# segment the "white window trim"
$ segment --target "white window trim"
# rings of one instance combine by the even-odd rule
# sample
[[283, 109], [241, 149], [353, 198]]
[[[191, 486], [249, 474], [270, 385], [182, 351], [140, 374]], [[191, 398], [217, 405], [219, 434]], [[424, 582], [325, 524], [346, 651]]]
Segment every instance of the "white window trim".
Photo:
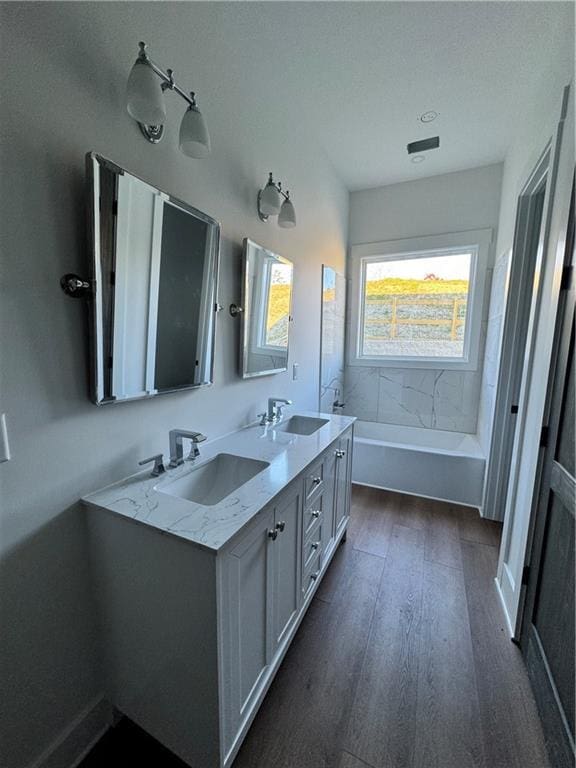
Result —
[[[478, 367], [483, 309], [486, 285], [486, 279], [493, 234], [492, 228], [357, 245], [351, 246], [351, 320], [348, 347], [348, 364], [354, 366], [476, 371]], [[363, 303], [362, 289], [364, 264], [373, 261], [407, 257], [423, 252], [435, 252], [439, 255], [459, 250], [472, 249], [471, 288], [468, 301], [464, 358], [460, 359], [437, 357], [432, 358], [402, 357], [371, 357], [359, 354], [362, 327], [361, 318]]]

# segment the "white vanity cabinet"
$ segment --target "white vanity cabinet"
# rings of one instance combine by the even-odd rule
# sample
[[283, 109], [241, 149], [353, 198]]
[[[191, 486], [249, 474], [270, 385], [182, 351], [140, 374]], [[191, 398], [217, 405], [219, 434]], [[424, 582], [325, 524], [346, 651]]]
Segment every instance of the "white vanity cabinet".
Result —
[[225, 687], [223, 706], [223, 734], [227, 753], [235, 746], [264, 692], [275, 657], [287, 644], [300, 610], [301, 510], [301, 483], [295, 480], [269, 509], [262, 514], [242, 532], [235, 544], [219, 556], [221, 627], [223, 644], [221, 662], [222, 677]]
[[112, 704], [194, 768], [229, 768], [345, 530], [349, 514], [352, 441], [352, 426], [348, 426], [269, 502], [217, 550], [196, 546], [180, 538], [98, 508], [89, 514], [92, 548], [105, 644], [105, 662], [108, 675], [107, 691]]

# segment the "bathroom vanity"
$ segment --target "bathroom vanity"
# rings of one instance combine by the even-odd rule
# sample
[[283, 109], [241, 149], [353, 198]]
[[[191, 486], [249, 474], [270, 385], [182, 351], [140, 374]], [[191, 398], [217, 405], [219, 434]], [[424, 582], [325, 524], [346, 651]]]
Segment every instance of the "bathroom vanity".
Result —
[[94, 567], [105, 648], [107, 694], [112, 704], [194, 768], [229, 768], [336, 549], [345, 534], [350, 506], [353, 418], [315, 413], [302, 413], [275, 424], [249, 427], [202, 445], [200, 457], [154, 478], [146, 471], [86, 497]]

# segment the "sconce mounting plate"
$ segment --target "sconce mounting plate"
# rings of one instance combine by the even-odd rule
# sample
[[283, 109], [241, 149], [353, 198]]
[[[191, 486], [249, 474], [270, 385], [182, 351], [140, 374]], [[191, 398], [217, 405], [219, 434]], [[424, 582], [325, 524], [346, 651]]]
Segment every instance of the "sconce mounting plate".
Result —
[[162, 139], [164, 134], [164, 125], [147, 125], [139, 122], [138, 124], [142, 133], [149, 142], [155, 144], [159, 143]]

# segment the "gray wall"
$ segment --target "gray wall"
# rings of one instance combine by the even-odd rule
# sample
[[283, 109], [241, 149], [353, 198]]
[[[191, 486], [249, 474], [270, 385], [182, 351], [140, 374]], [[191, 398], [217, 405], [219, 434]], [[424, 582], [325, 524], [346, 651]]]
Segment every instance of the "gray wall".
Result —
[[[350, 196], [350, 245], [487, 228], [494, 229], [494, 243], [498, 224], [502, 165], [498, 164], [372, 189], [352, 192]], [[479, 367], [476, 371], [353, 366], [347, 366], [345, 373], [346, 412], [365, 420], [470, 433], [476, 433], [482, 374], [482, 358], [488, 319], [488, 300], [484, 305]], [[493, 259], [492, 245], [485, 296], [489, 298]]]
[[[244, 4], [6, 3], [1, 8], [3, 78], [2, 87], [2, 312], [1, 410], [7, 413], [13, 460], [0, 466], [2, 568], [2, 727], [3, 765], [13, 768], [30, 765], [100, 693], [94, 612], [90, 594], [84, 522], [78, 497], [136, 471], [136, 460], [168, 448], [167, 431], [176, 426], [193, 428], [213, 437], [243, 425], [261, 410], [268, 395], [289, 396], [299, 409], [318, 406], [321, 263], [344, 272], [349, 197], [309, 135], [301, 135], [297, 118], [286, 127], [285, 119], [298, 110], [292, 103], [284, 116], [255, 111], [252, 95], [257, 76], [238, 70], [237, 56], [248, 49], [254, 22]], [[239, 299], [241, 242], [246, 235], [295, 262], [295, 279], [290, 361], [300, 363], [298, 382], [287, 373], [246, 382], [237, 377], [238, 323], [225, 312], [218, 317], [214, 387], [148, 401], [97, 408], [87, 398], [86, 306], [63, 296], [58, 280], [65, 271], [86, 271], [84, 232], [84, 154], [92, 149], [223, 222], [220, 300], [225, 306]], [[141, 38], [149, 42], [160, 65], [172, 66], [185, 87], [196, 88], [212, 134], [213, 156], [201, 162], [186, 158], [177, 150], [177, 132], [184, 105], [173, 94], [167, 94], [168, 124], [166, 139], [156, 147], [146, 143], [124, 108], [125, 83]], [[299, 216], [297, 228], [289, 231], [257, 221], [254, 198], [269, 169], [287, 181]]]

